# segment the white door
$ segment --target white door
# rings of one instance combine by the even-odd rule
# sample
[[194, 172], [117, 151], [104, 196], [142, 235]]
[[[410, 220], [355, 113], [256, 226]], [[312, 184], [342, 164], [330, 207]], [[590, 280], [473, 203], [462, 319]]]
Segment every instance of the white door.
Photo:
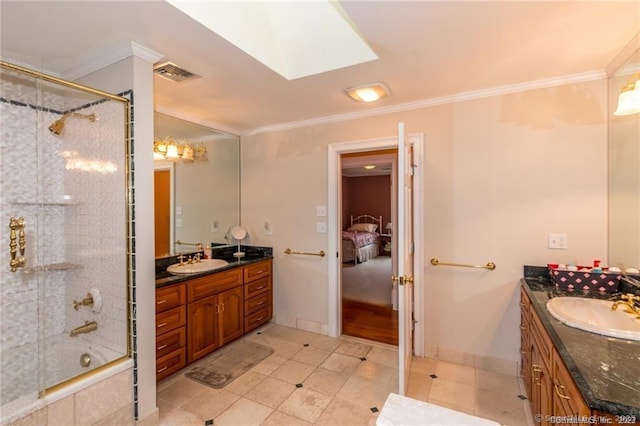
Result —
[[398, 260], [397, 275], [392, 278], [398, 285], [398, 289], [399, 357], [399, 393], [404, 396], [407, 390], [409, 373], [413, 352], [413, 255], [414, 251], [412, 207], [413, 195], [413, 164], [411, 144], [405, 140], [404, 123], [398, 123], [398, 155], [397, 184], [398, 192], [397, 199], [398, 211], [397, 215], [398, 221]]

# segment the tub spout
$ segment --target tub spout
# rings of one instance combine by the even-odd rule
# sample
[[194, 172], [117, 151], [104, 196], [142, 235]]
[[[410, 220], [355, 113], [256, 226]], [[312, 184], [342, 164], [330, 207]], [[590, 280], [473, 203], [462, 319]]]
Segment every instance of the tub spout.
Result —
[[74, 329], [70, 331], [70, 336], [73, 337], [83, 333], [88, 333], [97, 330], [98, 324], [94, 321], [86, 321], [85, 324]]

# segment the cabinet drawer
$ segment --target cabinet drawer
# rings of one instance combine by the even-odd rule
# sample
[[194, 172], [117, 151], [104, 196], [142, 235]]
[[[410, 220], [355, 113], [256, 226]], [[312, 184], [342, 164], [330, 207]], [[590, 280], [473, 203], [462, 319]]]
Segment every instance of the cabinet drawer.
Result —
[[268, 292], [271, 290], [271, 281], [272, 283], [271, 277], [267, 277], [248, 283], [244, 283], [244, 295], [245, 299], [251, 298], [260, 294]]
[[156, 315], [156, 336], [185, 325], [186, 321], [186, 308], [183, 304], [182, 306], [170, 310]]
[[158, 358], [156, 362], [156, 380], [158, 381], [178, 371], [183, 368], [186, 364], [186, 352], [184, 347], [179, 349], [178, 349], [161, 358]]
[[188, 282], [187, 293], [188, 302], [200, 299], [207, 296], [215, 294], [242, 284], [242, 269], [238, 268], [227, 271], [217, 273], [194, 279]]
[[185, 346], [186, 342], [186, 336], [185, 327], [181, 327], [168, 332], [156, 338], [156, 358], [158, 359], [180, 348]]
[[186, 300], [185, 295], [185, 288], [184, 284], [180, 284], [156, 289], [156, 313], [163, 312], [181, 305], [185, 304]]
[[271, 293], [264, 293], [257, 296], [247, 299], [245, 297], [244, 306], [244, 310], [245, 316], [253, 313], [257, 311], [266, 307], [271, 306]]
[[264, 324], [270, 320], [272, 315], [272, 310], [271, 306], [269, 306], [245, 317], [244, 322], [244, 329], [245, 333], [260, 326], [260, 325]]
[[245, 283], [253, 281], [262, 278], [267, 277], [271, 275], [272, 267], [272, 260], [268, 260], [253, 264], [248, 266], [244, 268], [244, 281]]

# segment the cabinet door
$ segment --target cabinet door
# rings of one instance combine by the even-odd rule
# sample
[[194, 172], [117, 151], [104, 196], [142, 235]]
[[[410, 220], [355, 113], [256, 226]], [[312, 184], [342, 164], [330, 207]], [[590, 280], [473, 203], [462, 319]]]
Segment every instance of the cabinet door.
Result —
[[532, 414], [536, 416], [536, 424], [549, 425], [549, 417], [552, 413], [552, 396], [551, 392], [552, 386], [550, 371], [545, 361], [545, 354], [540, 348], [540, 343], [534, 334], [530, 338], [531, 385], [531, 391], [530, 398]]
[[238, 287], [226, 291], [218, 295], [218, 300], [220, 315], [220, 328], [221, 344], [223, 345], [239, 337], [243, 334], [243, 287]]
[[201, 358], [220, 346], [218, 315], [219, 308], [217, 302], [218, 297], [216, 295], [204, 298], [188, 304], [187, 342], [188, 350], [188, 362], [190, 363]]
[[587, 405], [565, 366], [558, 354], [554, 351], [553, 372], [554, 379], [553, 388], [553, 411], [555, 416], [559, 416], [577, 418], [580, 416], [589, 416], [592, 412]]

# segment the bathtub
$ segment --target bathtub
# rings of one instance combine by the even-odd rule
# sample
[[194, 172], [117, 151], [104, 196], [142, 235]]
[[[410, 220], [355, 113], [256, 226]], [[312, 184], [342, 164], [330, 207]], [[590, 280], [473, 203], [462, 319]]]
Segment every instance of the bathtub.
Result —
[[105, 347], [99, 346], [81, 337], [70, 337], [67, 333], [48, 338], [39, 354], [36, 341], [0, 353], [0, 412], [2, 416], [0, 424], [5, 425], [36, 410], [133, 366], [133, 361], [125, 355]]

